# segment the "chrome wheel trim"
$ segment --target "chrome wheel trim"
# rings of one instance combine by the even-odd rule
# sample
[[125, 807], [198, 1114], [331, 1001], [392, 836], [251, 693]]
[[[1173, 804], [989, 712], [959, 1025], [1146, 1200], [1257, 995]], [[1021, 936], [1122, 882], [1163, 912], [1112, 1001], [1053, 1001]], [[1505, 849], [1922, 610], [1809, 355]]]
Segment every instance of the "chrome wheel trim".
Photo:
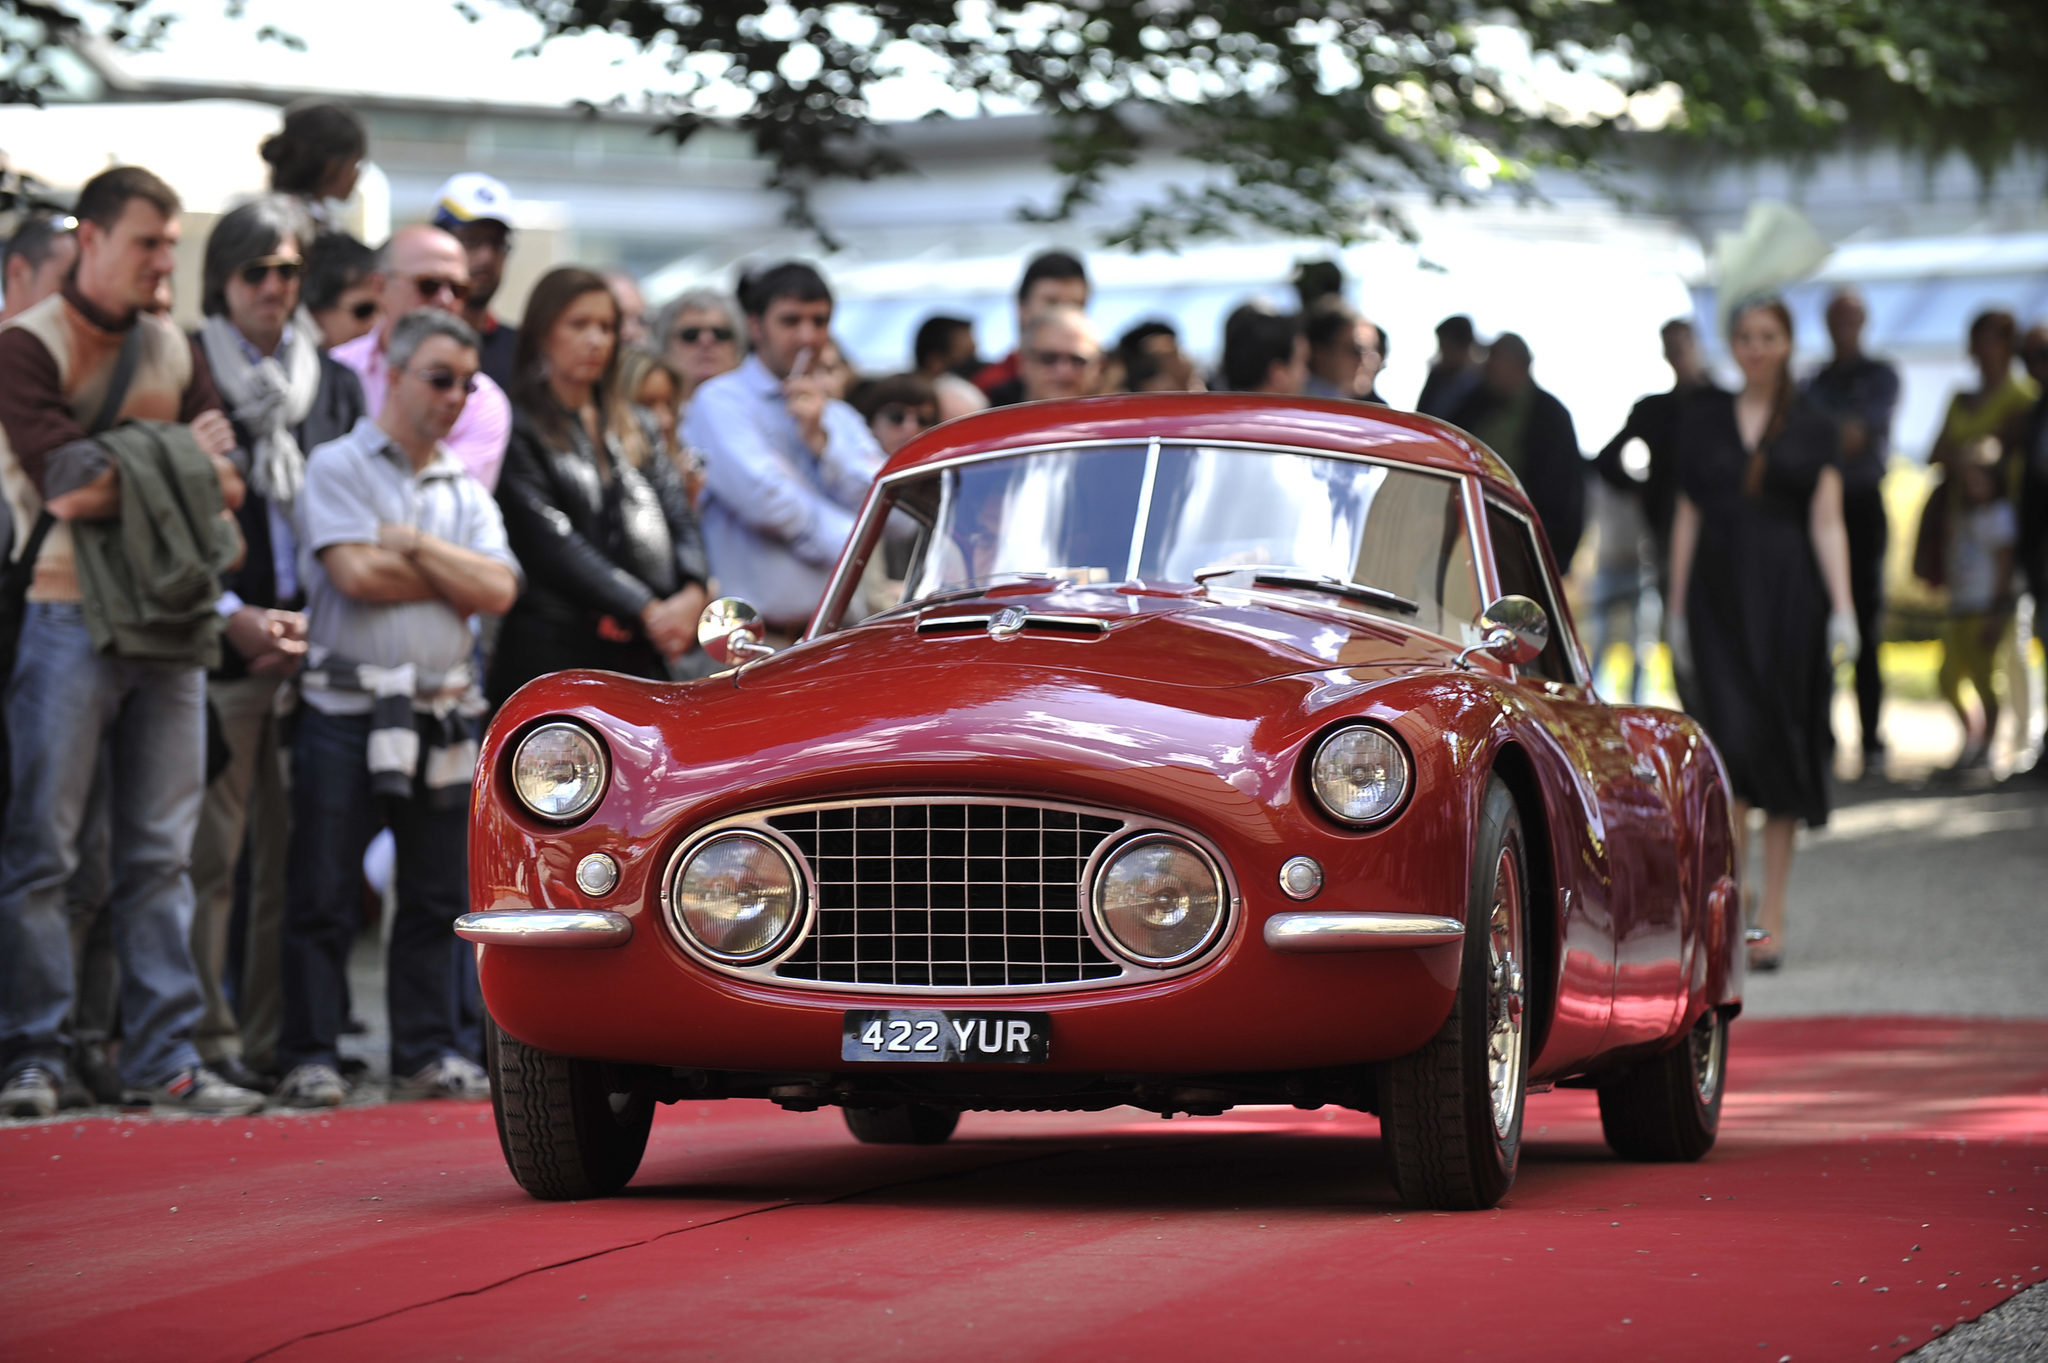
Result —
[[1711, 1105], [1718, 1093], [1724, 1070], [1727, 1030], [1724, 1021], [1718, 1013], [1711, 1013], [1687, 1036], [1696, 1096], [1703, 1105]]
[[1520, 873], [1511, 847], [1503, 847], [1497, 863], [1488, 929], [1488, 956], [1487, 1035], [1489, 1099], [1496, 1136], [1504, 1141], [1513, 1129], [1520, 1102], [1523, 1024], [1526, 1002], [1526, 981], [1522, 967], [1523, 957]]

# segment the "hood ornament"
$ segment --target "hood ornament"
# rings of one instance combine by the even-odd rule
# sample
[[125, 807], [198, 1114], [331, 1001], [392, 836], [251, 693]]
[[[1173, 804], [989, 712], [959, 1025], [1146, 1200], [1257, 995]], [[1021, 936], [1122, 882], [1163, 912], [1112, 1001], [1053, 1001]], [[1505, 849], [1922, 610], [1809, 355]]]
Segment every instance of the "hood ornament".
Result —
[[1023, 630], [1028, 620], [1027, 612], [1013, 605], [1001, 609], [991, 616], [986, 627], [987, 634], [993, 639], [1002, 640], [1013, 638]]

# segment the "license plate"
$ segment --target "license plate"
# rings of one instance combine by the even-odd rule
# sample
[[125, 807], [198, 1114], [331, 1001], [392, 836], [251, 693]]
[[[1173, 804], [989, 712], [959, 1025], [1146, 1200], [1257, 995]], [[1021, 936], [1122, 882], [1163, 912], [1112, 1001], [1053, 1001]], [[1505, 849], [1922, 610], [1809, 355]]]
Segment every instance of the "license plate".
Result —
[[889, 1010], [850, 1010], [844, 1013], [842, 1059], [848, 1061], [1039, 1064], [1048, 1061], [1050, 1014], [1013, 1012], [975, 1012], [923, 1009]]

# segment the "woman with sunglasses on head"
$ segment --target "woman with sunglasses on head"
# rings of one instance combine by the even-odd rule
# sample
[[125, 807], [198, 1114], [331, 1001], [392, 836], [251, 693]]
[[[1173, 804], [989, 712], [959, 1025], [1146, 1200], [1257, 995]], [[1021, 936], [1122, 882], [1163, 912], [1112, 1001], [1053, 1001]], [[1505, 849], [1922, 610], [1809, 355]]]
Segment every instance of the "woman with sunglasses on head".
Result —
[[658, 448], [659, 434], [637, 418], [619, 377], [619, 305], [600, 274], [569, 266], [551, 271], [538, 282], [528, 302], [515, 359], [513, 432], [497, 492], [511, 547], [528, 573], [525, 588], [504, 621], [486, 687], [494, 706], [534, 677], [569, 668], [596, 668], [659, 680], [689, 667], [708, 574], [700, 529], [676, 469]]
[[[230, 606], [220, 666], [207, 677], [208, 701], [229, 760], [207, 787], [190, 861], [195, 905], [190, 942], [206, 1008], [193, 1039], [209, 1068], [246, 1087], [274, 1068], [282, 1004], [278, 957], [289, 833], [278, 756], [277, 694], [297, 670], [307, 648], [295, 509], [310, 451], [349, 432], [367, 410], [357, 375], [321, 352], [321, 339], [298, 306], [312, 225], [292, 200], [275, 194], [246, 204], [221, 217], [205, 244], [200, 348], [228, 410], [247, 491], [236, 516], [247, 548], [239, 565], [222, 576], [223, 600]], [[239, 1019], [223, 987], [235, 868], [246, 842], [251, 856], [250, 911]]]
[[1730, 345], [1745, 380], [1739, 395], [1710, 388], [1689, 394], [1680, 412], [1677, 458], [1681, 491], [1672, 528], [1669, 636], [1676, 665], [1692, 674], [1695, 711], [1725, 763], [1733, 791], [1738, 873], [1746, 873], [1749, 812], [1764, 811], [1764, 880], [1756, 922], [1770, 938], [1751, 951], [1752, 969], [1776, 969], [1783, 948], [1786, 894], [1798, 823], [1819, 828], [1829, 817], [1830, 703], [1833, 690], [1833, 654], [1838, 648], [1852, 663], [1861, 645], [1852, 602], [1836, 425], [1831, 417], [1802, 398], [1791, 380], [1792, 319], [1783, 302], [1767, 296], [1739, 305], [1730, 322]]

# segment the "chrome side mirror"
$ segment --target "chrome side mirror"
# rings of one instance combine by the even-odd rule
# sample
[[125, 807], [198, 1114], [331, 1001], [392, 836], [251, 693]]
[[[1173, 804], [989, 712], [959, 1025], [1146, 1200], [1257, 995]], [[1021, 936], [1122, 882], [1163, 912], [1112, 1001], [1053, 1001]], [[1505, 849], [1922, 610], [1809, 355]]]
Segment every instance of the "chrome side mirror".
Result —
[[1482, 652], [1510, 666], [1526, 664], [1541, 654], [1548, 645], [1551, 635], [1550, 623], [1542, 606], [1527, 596], [1510, 594], [1496, 600], [1483, 611], [1476, 625], [1482, 633], [1481, 641], [1462, 651], [1455, 660], [1458, 667], [1470, 670], [1469, 656], [1475, 652]]
[[701, 615], [697, 633], [698, 642], [708, 657], [721, 666], [732, 666], [774, 655], [774, 650], [763, 643], [766, 627], [758, 610], [746, 601], [736, 597], [723, 597], [711, 602]]

